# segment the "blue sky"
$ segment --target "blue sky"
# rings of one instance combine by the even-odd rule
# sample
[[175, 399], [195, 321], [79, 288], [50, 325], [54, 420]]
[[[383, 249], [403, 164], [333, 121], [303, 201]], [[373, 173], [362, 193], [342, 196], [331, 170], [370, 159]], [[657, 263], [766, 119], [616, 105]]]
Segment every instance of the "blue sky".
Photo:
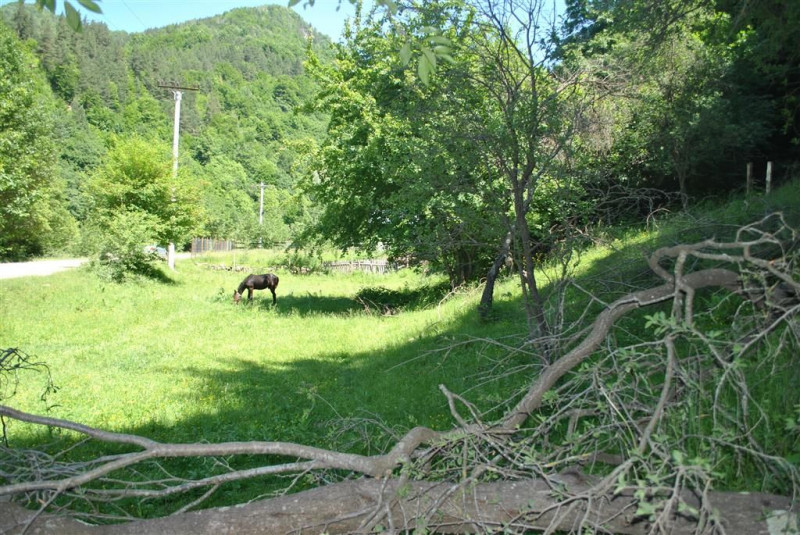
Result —
[[[82, 10], [90, 20], [98, 20], [103, 22], [112, 30], [126, 31], [130, 33], [143, 31], [150, 28], [156, 28], [195, 19], [210, 17], [240, 7], [252, 7], [270, 4], [288, 6], [288, 0], [102, 0], [97, 3], [103, 11], [103, 15], [95, 15]], [[321, 32], [336, 40], [341, 36], [345, 19], [353, 14], [354, 9], [349, 0], [316, 0], [314, 7], [306, 8], [302, 7], [303, 1], [293, 8], [301, 17]], [[17, 0], [0, 0], [0, 4], [7, 4]], [[58, 0], [58, 5], [60, 9], [64, 0]], [[78, 7], [78, 1], [72, 0], [72, 4]]]

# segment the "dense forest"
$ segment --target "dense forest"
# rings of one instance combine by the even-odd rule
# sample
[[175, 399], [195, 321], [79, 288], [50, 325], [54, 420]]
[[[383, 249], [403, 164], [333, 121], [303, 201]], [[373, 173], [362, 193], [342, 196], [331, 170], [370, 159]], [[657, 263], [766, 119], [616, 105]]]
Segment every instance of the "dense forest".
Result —
[[[171, 180], [174, 95], [167, 85], [178, 83], [193, 90], [182, 92], [179, 172], [188, 214], [171, 236], [156, 220], [146, 218], [136, 238], [143, 243], [165, 243], [170, 237], [183, 246], [193, 234], [232, 239], [246, 246], [259, 241], [285, 242], [306, 222], [308, 207], [295, 186], [306, 150], [323, 137], [325, 115], [296, 113], [296, 108], [311, 97], [315, 84], [302, 69], [308, 48], [329, 57], [329, 42], [288, 9], [277, 6], [230, 11], [220, 16], [132, 35], [109, 31], [104, 24], [86, 23], [78, 33], [70, 28], [65, 19], [23, 4], [9, 4], [2, 8], [2, 54], [3, 148], [0, 152], [3, 206], [0, 256], [15, 259], [60, 252], [87, 254], [97, 250], [114, 220], [108, 216], [123, 202], [163, 221], [176, 215], [164, 213], [166, 190], [124, 200], [109, 194], [111, 181], [134, 197], [143, 185], [130, 176], [125, 183], [125, 165], [152, 164], [149, 182], [163, 186]], [[260, 188], [264, 184], [264, 225], [258, 226]], [[129, 227], [133, 222], [128, 218], [122, 226]]]
[[[60, 17], [21, 3], [2, 7], [2, 102], [0, 256], [8, 260], [53, 253], [91, 254], [124, 249], [135, 243], [187, 243], [192, 234], [228, 238], [246, 247], [258, 243], [332, 243], [338, 247], [387, 248], [390, 255], [417, 258], [447, 272], [454, 284], [483, 277], [499, 256], [516, 255], [519, 263], [550, 251], [578, 231], [624, 220], [638, 221], [659, 209], [680, 209], [697, 200], [745, 189], [748, 170], [762, 189], [768, 161], [774, 184], [790, 177], [798, 155], [798, 7], [788, 1], [567, 1], [565, 13], [549, 13], [538, 3], [513, 15], [482, 12], [482, 2], [443, 0], [415, 7], [360, 13], [343, 43], [333, 45], [290, 10], [279, 6], [232, 10], [223, 15], [136, 34], [109, 31], [103, 23], [87, 23], [77, 33]], [[182, 92], [179, 177], [170, 178], [173, 102], [170, 83], [193, 89]], [[149, 178], [137, 178], [125, 169], [145, 165]], [[264, 218], [259, 225], [260, 192], [263, 188]], [[484, 13], [494, 25], [475, 23]]]

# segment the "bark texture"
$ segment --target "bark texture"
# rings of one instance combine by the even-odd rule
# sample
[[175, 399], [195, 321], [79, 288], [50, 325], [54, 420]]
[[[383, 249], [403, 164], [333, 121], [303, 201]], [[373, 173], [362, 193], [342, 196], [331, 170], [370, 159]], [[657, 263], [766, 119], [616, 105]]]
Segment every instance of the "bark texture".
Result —
[[[446, 484], [393, 480], [361, 479], [331, 485], [300, 493], [234, 507], [217, 508], [124, 524], [91, 526], [71, 519], [46, 514], [37, 517], [24, 533], [32, 535], [162, 535], [166, 533], [204, 535], [257, 535], [292, 533], [299, 534], [368, 532], [379, 528], [370, 521], [380, 516], [380, 529], [392, 531], [426, 528], [444, 533], [469, 533], [536, 526], [540, 530], [555, 529], [569, 531], [588, 518], [605, 532], [636, 535], [648, 533], [651, 527], [647, 521], [635, 517], [636, 504], [631, 492], [625, 491], [617, 495], [576, 501], [566, 508], [555, 490], [555, 481], [535, 480], [479, 484], [467, 489]], [[770, 535], [782, 532], [769, 529], [769, 524], [784, 523], [796, 513], [787, 513], [793, 505], [789, 498], [759, 493], [733, 493], [711, 492], [709, 496], [728, 535]], [[20, 535], [35, 513], [5, 501], [0, 506], [0, 530], [7, 535]], [[693, 534], [698, 525], [690, 518], [678, 517], [673, 519], [671, 535]], [[565, 489], [574, 496], [588, 495], [591, 486], [564, 476]], [[697, 505], [696, 497], [688, 494], [682, 498], [688, 505]], [[592, 510], [586, 511], [586, 503], [592, 503]]]

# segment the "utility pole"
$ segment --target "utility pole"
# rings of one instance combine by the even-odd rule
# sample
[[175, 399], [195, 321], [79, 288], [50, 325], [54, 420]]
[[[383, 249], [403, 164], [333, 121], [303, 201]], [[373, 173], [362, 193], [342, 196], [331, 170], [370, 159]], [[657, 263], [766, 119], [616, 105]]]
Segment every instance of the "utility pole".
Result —
[[[173, 143], [172, 151], [173, 159], [173, 179], [177, 179], [178, 167], [178, 155], [179, 141], [180, 117], [182, 94], [183, 91], [197, 91], [199, 87], [188, 87], [179, 85], [177, 82], [164, 82], [158, 84], [158, 87], [169, 89], [172, 91], [175, 103], [174, 114]], [[167, 258], [168, 266], [171, 270], [175, 270], [175, 248], [174, 244], [171, 240], [168, 245], [168, 253]], [[175, 202], [174, 194], [171, 201]]]
[[263, 209], [264, 189], [266, 186], [263, 181], [260, 184], [260, 202], [259, 223], [260, 227], [259, 236], [259, 248], [263, 247], [262, 246], [262, 231], [261, 227], [263, 227]]

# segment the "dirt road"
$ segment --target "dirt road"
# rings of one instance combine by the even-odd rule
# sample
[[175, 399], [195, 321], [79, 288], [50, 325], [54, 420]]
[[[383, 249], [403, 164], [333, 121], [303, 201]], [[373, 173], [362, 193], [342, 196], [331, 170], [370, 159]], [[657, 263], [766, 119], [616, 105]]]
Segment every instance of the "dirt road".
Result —
[[[42, 260], [14, 263], [0, 263], [0, 279], [4, 279], [31, 276], [44, 276], [48, 275], [69, 269], [75, 268], [87, 262], [88, 258], [79, 258], [77, 259]], [[187, 252], [180, 252], [175, 255], [177, 259], [191, 258], [191, 253]]]
[[77, 267], [86, 262], [85, 258], [78, 259], [46, 260], [12, 263], [0, 263], [0, 279], [13, 278], [31, 276], [46, 276], [61, 271]]

